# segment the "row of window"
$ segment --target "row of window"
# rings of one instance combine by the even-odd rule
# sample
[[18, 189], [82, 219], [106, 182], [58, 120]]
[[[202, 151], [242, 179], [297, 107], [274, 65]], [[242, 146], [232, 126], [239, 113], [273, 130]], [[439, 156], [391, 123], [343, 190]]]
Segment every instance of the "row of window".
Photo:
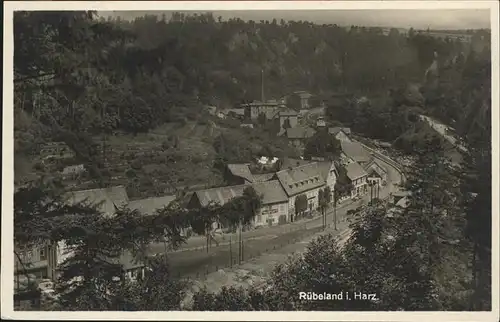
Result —
[[[19, 252], [19, 256], [25, 261], [29, 261], [33, 260], [34, 255], [34, 251], [31, 249], [27, 249], [29, 250], [21, 251]], [[45, 260], [47, 259], [46, 250], [46, 249], [47, 248], [43, 247], [36, 250], [39, 254], [39, 259], [40, 261]]]

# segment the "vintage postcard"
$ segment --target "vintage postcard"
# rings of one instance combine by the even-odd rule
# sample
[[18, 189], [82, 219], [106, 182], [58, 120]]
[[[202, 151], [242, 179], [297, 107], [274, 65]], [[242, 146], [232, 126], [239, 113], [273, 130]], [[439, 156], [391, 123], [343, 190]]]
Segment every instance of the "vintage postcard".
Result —
[[4, 73], [2, 215], [2, 317], [21, 319], [248, 320], [499, 321], [498, 211], [498, 1], [227, 1], [101, 2], [29, 1], [4, 3]]

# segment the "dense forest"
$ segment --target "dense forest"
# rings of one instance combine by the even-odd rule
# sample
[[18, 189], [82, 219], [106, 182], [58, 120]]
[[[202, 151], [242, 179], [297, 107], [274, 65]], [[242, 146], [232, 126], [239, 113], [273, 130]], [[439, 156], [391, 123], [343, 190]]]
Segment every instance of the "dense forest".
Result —
[[[326, 103], [327, 120], [351, 127], [355, 133], [389, 142], [417, 159], [415, 167], [408, 170], [407, 190], [411, 192], [410, 206], [389, 216], [383, 202], [375, 201], [351, 214], [353, 234], [344, 248], [338, 247], [332, 236], [325, 236], [312, 243], [304, 256], [277, 267], [264, 292], [254, 289], [247, 291], [232, 288], [213, 294], [202, 291], [194, 296], [190, 309], [207, 310], [345, 310], [346, 302], [292, 302], [298, 289], [315, 291], [353, 289], [369, 289], [380, 294], [381, 302], [352, 301], [350, 310], [491, 310], [491, 99], [489, 30], [476, 31], [470, 45], [449, 39], [439, 40], [411, 30], [407, 36], [394, 29], [386, 36], [379, 28], [320, 25], [303, 21], [244, 21], [236, 18], [224, 21], [209, 14], [187, 15], [178, 12], [171, 17], [145, 16], [132, 21], [99, 19], [93, 12], [16, 12], [14, 19], [14, 72], [15, 150], [16, 162], [37, 153], [40, 142], [64, 140], [76, 153], [80, 161], [95, 167], [99, 150], [93, 138], [97, 135], [111, 138], [127, 133], [135, 135], [169, 124], [200, 120], [204, 104], [228, 107], [261, 97], [261, 74], [265, 75], [265, 98], [278, 98], [296, 90], [308, 90]], [[123, 249], [132, 248], [141, 259], [141, 246], [161, 238], [175, 247], [181, 242], [180, 227], [190, 225], [200, 228], [199, 217], [186, 221], [181, 208], [164, 209], [149, 221], [124, 208], [116, 218], [100, 218], [97, 210], [87, 205], [64, 206], [58, 197], [58, 187], [44, 185], [22, 188], [15, 195], [15, 239], [17, 243], [36, 243], [44, 239], [67, 240], [80, 257], [68, 261], [59, 284], [64, 291], [55, 308], [75, 310], [169, 310], [181, 308], [185, 284], [169, 274], [168, 257], [149, 259], [151, 270], [145, 280], [135, 284], [113, 281], [118, 265], [107, 265], [101, 256], [114, 257]], [[442, 145], [418, 119], [418, 114], [428, 114], [453, 127], [468, 148], [461, 165], [449, 165]], [[244, 139], [251, 136], [236, 131], [213, 138], [214, 158], [223, 162], [247, 160], [255, 150], [285, 148], [264, 144], [254, 147]], [[74, 277], [81, 277], [77, 290], [68, 284]], [[218, 209], [200, 209], [201, 214], [216, 214]], [[255, 140], [264, 141], [262, 136], [254, 135]]]

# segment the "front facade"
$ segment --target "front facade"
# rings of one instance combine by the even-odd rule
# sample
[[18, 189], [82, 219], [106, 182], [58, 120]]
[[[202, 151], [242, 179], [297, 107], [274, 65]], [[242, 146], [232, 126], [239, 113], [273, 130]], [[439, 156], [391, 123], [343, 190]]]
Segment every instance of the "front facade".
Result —
[[356, 162], [351, 163], [346, 165], [347, 175], [351, 181], [353, 186], [351, 193], [351, 197], [353, 198], [367, 193], [368, 189], [368, 173], [363, 169], [361, 165]]
[[[66, 259], [72, 255], [67, 251], [67, 247], [64, 241], [60, 241], [56, 244], [47, 242], [42, 245], [23, 248], [22, 244], [16, 248], [16, 253], [18, 253], [21, 261], [15, 255], [15, 281], [22, 278], [26, 271], [37, 280], [48, 278], [54, 281], [57, 277], [57, 267]], [[69, 192], [65, 195], [67, 204], [74, 204], [80, 202], [86, 201], [93, 204], [100, 204], [99, 210], [106, 216], [112, 216], [119, 207], [128, 204], [128, 197], [124, 186], [117, 186], [115, 187]]]
[[307, 211], [313, 211], [317, 209], [319, 205], [318, 195], [319, 197], [319, 190], [325, 188], [325, 180], [322, 176], [318, 163], [314, 162], [297, 167], [286, 169], [278, 172], [277, 177], [286, 193], [288, 197], [288, 201], [289, 213], [294, 215], [296, 214], [295, 203], [296, 198], [301, 195], [306, 195], [308, 205], [307, 207]]
[[299, 127], [295, 127], [286, 129], [286, 134], [290, 145], [300, 149], [304, 148], [305, 146], [306, 141], [315, 134], [315, 130], [311, 128], [298, 126]]
[[276, 114], [281, 105], [277, 101], [259, 102], [256, 101], [251, 103], [246, 104], [242, 104], [241, 107], [245, 110], [247, 115], [249, 114], [252, 120], [257, 120], [260, 114], [264, 114], [268, 120], [271, 120]]
[[262, 206], [254, 221], [255, 227], [267, 225], [269, 226], [286, 223], [290, 221], [289, 214], [289, 210], [288, 197], [278, 180], [272, 180], [270, 181], [256, 183], [252, 185], [257, 193], [262, 196]]
[[296, 111], [290, 110], [283, 110], [285, 111], [281, 111], [278, 113], [280, 125], [280, 129], [284, 129], [285, 123], [285, 122], [289, 122], [289, 127], [293, 128], [298, 126], [298, 114]]
[[[321, 169], [321, 174], [325, 181], [325, 186], [329, 187], [332, 194], [333, 194], [335, 187], [335, 185], [337, 181], [338, 173], [336, 168], [334, 162], [330, 161], [325, 161], [323, 162], [319, 162], [319, 165]], [[332, 195], [331, 202], [333, 202], [333, 197]]]
[[[221, 187], [203, 190], [195, 192], [188, 204], [188, 208], [195, 209], [206, 206], [212, 202], [221, 205], [228, 203], [231, 199], [242, 196], [245, 188], [250, 186], [254, 188], [257, 194], [262, 196], [262, 207], [256, 215], [252, 224], [256, 227], [261, 226], [283, 224], [289, 221], [288, 197], [282, 187], [278, 180], [268, 180], [270, 181], [257, 182], [250, 185], [242, 185]], [[222, 228], [219, 223], [214, 223], [214, 229], [218, 228]]]
[[324, 119], [321, 117], [322, 118], [318, 118], [316, 122], [316, 126], [319, 127], [324, 128], [322, 127], [326, 127], [326, 123]]
[[14, 286], [16, 291], [22, 290], [21, 285], [27, 274], [35, 280], [47, 279], [56, 280], [56, 268], [59, 263], [57, 259], [57, 246], [47, 242], [40, 246], [28, 247], [25, 248], [21, 247], [16, 247], [15, 264], [15, 275]]
[[62, 159], [71, 158], [75, 156], [74, 152], [70, 149], [66, 143], [62, 142], [49, 142], [42, 146], [40, 150], [40, 157], [43, 159], [51, 158], [54, 159]]
[[294, 93], [300, 97], [300, 101], [301, 109], [309, 109], [311, 108], [310, 103], [310, 98], [313, 96], [309, 93], [304, 91], [299, 91]]
[[378, 184], [380, 186], [385, 185], [383, 184], [387, 182], [387, 170], [377, 162], [374, 160], [372, 160], [364, 166], [365, 171], [368, 173], [367, 180], [372, 183]]

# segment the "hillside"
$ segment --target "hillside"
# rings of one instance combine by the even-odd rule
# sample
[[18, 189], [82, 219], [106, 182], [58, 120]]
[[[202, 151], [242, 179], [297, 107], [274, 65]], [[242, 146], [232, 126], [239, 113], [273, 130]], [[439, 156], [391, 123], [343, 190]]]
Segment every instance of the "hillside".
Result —
[[[220, 181], [220, 176], [214, 168], [214, 162], [249, 161], [260, 149], [287, 154], [292, 153], [268, 131], [254, 131], [255, 137], [229, 123], [219, 125], [214, 131], [224, 134], [223, 140], [206, 134], [206, 124], [198, 124], [203, 117], [203, 106], [208, 104], [222, 109], [261, 98], [276, 99], [298, 90], [310, 91], [323, 99], [328, 120], [345, 124], [364, 136], [392, 141], [413, 126], [412, 116], [401, 105], [414, 106], [462, 124], [467, 129], [481, 116], [461, 111], [472, 111], [476, 103], [464, 95], [473, 91], [476, 73], [486, 73], [488, 46], [479, 54], [471, 53], [468, 45], [457, 41], [446, 41], [418, 34], [406, 35], [393, 30], [387, 35], [379, 28], [352, 27], [348, 29], [333, 25], [322, 25], [301, 21], [244, 21], [237, 19], [222, 21], [209, 14], [194, 15], [174, 14], [169, 21], [152, 15], [129, 21], [117, 20], [101, 21], [91, 12], [62, 13], [20, 12], [15, 15], [14, 81], [16, 180], [29, 180], [34, 172], [50, 176], [54, 171], [36, 162], [40, 144], [64, 140], [74, 151], [77, 158], [66, 163], [84, 163], [91, 171], [90, 177], [73, 184], [86, 185], [90, 179], [105, 184], [130, 182], [131, 195], [159, 193], [198, 184], [212, 185]], [[343, 104], [339, 107], [329, 101], [333, 93], [351, 93], [356, 97], [381, 97], [380, 102], [374, 99], [372, 104]], [[435, 62], [441, 78], [437, 86], [424, 78], [425, 72]], [[487, 31], [477, 31], [471, 42], [487, 42]], [[191, 164], [196, 171], [180, 171], [178, 164]], [[410, 100], [401, 98], [410, 87], [415, 93]], [[467, 79], [471, 86], [461, 89], [458, 83]], [[34, 24], [42, 24], [40, 29], [29, 28]], [[480, 69], [476, 60], [485, 60]], [[425, 87], [407, 86], [424, 83]]]
[[[102, 177], [102, 185], [125, 185], [130, 198], [136, 198], [167, 194], [182, 194], [186, 192], [224, 184], [220, 169], [216, 162], [219, 158], [229, 162], [250, 162], [262, 153], [273, 153], [280, 156], [296, 156], [296, 151], [289, 147], [284, 139], [277, 138], [265, 128], [248, 129], [239, 127], [239, 122], [228, 120], [223, 121], [210, 118], [207, 120], [166, 123], [153, 129], [147, 133], [130, 134], [122, 132], [109, 135], [95, 135], [90, 139], [97, 147], [96, 162], [102, 163], [98, 170]], [[77, 156], [58, 162], [54, 165], [46, 166], [36, 153], [29, 155], [20, 150], [16, 157], [16, 179], [18, 183], [29, 181], [37, 177], [60, 178], [66, 186], [72, 189], [86, 189], [98, 187], [101, 183], [88, 172], [77, 177], [63, 178], [61, 172], [65, 166], [86, 163]], [[223, 150], [215, 148], [221, 137], [232, 142]], [[38, 120], [31, 120], [31, 124], [37, 124]], [[40, 143], [45, 140], [40, 138]]]

